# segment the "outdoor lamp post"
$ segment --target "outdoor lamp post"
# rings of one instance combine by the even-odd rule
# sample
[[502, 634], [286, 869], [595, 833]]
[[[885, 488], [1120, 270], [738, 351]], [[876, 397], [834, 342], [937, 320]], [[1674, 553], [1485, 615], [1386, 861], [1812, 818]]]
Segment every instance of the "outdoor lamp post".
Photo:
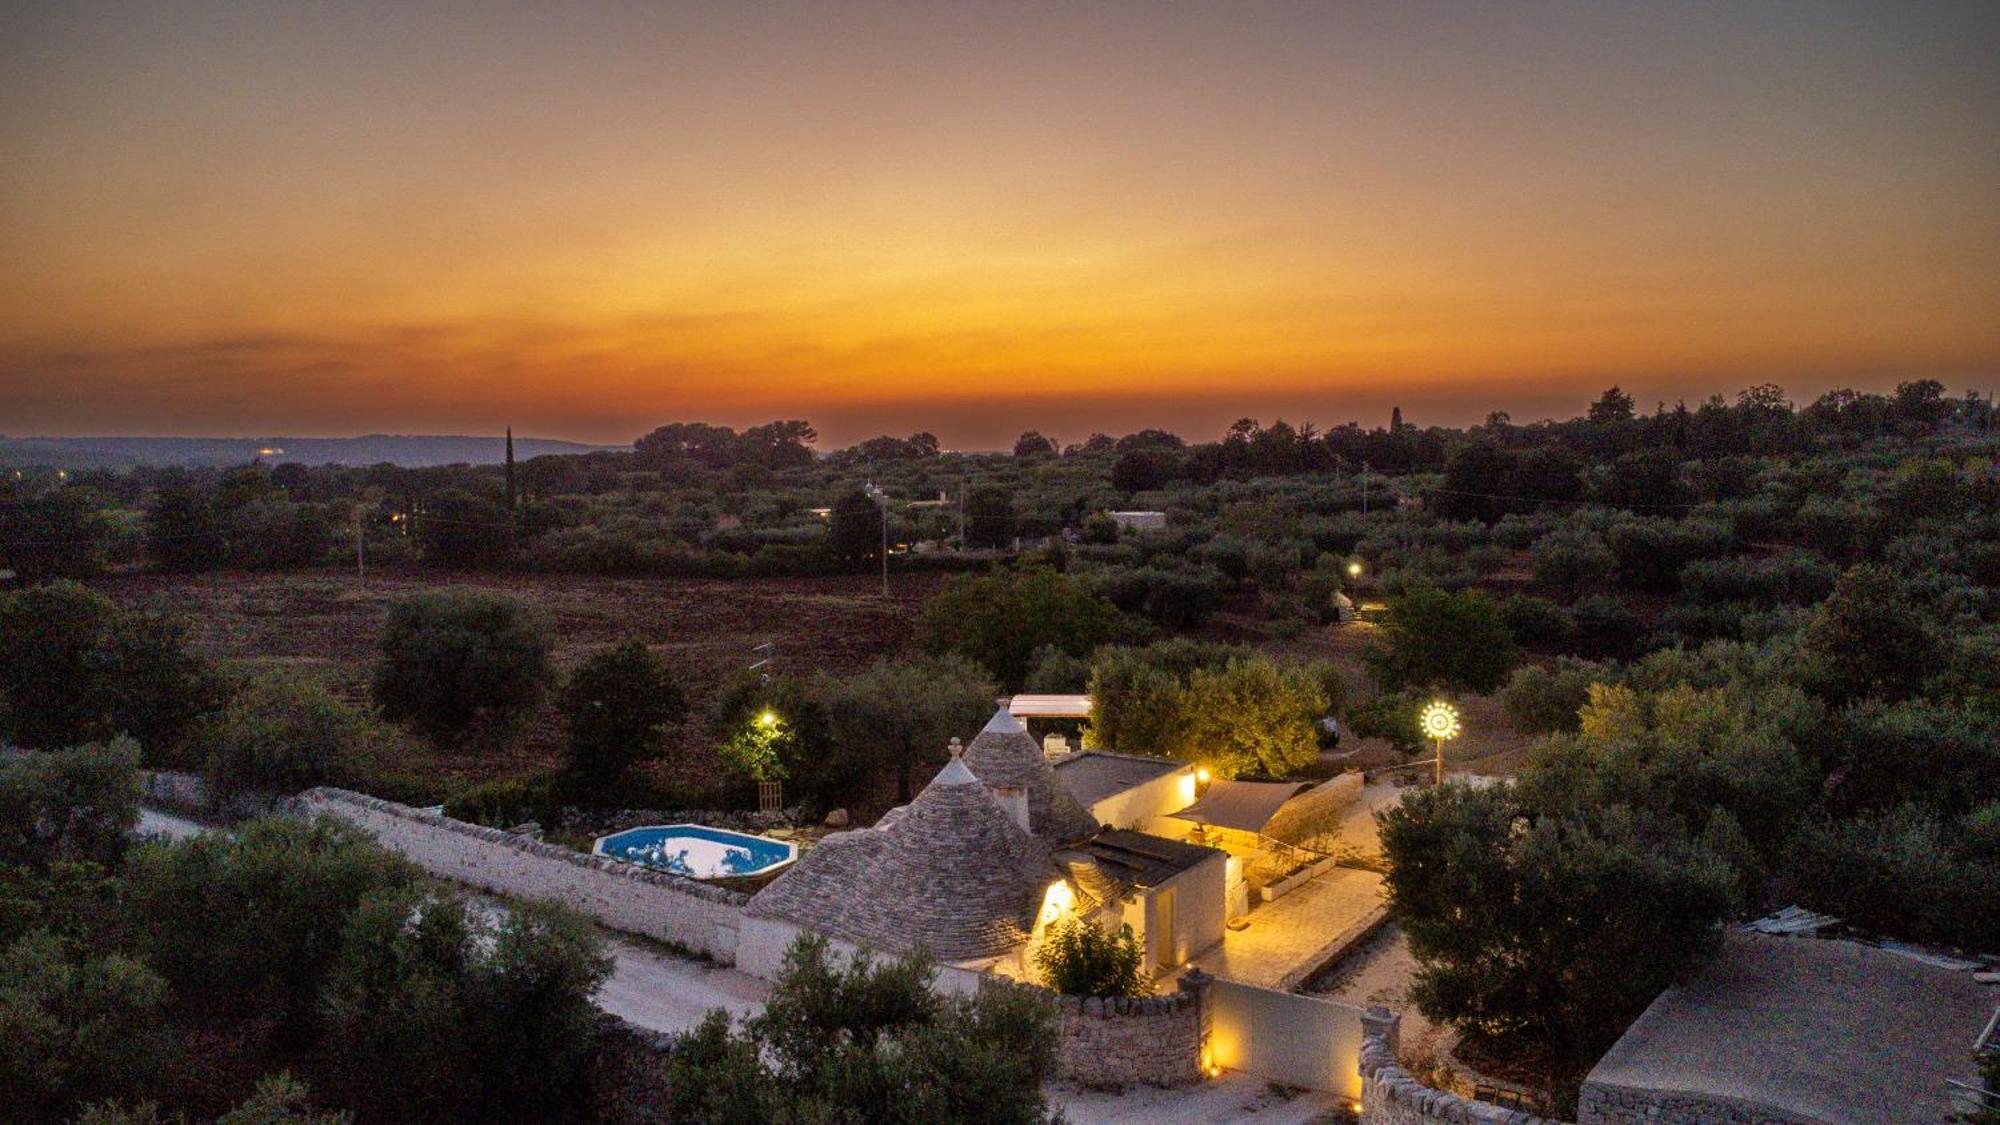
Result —
[[1346, 569], [1349, 577], [1358, 580], [1361, 576], [1363, 572], [1363, 566], [1361, 562], [1357, 560], [1349, 563]]
[[1419, 721], [1424, 734], [1433, 740], [1436, 748], [1435, 771], [1435, 783], [1442, 784], [1443, 747], [1445, 742], [1458, 736], [1462, 732], [1458, 712], [1451, 704], [1442, 700], [1436, 700], [1427, 705], [1420, 714]]

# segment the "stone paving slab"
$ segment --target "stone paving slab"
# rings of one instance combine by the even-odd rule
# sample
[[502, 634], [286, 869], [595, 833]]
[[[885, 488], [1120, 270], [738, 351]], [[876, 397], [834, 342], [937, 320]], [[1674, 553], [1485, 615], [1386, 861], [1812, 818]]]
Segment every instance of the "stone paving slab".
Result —
[[1248, 914], [1249, 928], [1239, 931], [1226, 931], [1222, 942], [1194, 960], [1195, 966], [1218, 977], [1278, 990], [1290, 990], [1352, 943], [1363, 939], [1386, 915], [1380, 874], [1338, 867], [1306, 883], [1273, 902], [1260, 904]]

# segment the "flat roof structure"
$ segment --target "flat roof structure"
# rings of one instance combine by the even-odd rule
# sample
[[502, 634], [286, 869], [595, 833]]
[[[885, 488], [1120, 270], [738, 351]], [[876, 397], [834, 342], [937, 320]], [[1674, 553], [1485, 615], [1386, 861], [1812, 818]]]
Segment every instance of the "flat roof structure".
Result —
[[1580, 1120], [1593, 1121], [1592, 1105], [1723, 1105], [1750, 1118], [1819, 1123], [1940, 1122], [1953, 1114], [1947, 1080], [1974, 1080], [1971, 1051], [2000, 999], [2000, 991], [1975, 981], [1971, 972], [1948, 969], [1854, 942], [1800, 937], [1777, 937], [1731, 930], [1720, 953], [1686, 983], [1665, 990], [1600, 1060], [1583, 1085]]
[[1101, 872], [1131, 887], [1146, 888], [1159, 885], [1179, 874], [1223, 853], [1214, 848], [1166, 839], [1134, 831], [1113, 829], [1107, 830], [1069, 850], [1089, 857]]
[[1091, 714], [1091, 697], [1087, 694], [1026, 694], [1015, 696], [1008, 700], [1007, 710], [1017, 718], [1049, 718], [1078, 719], [1089, 718]]
[[1087, 808], [1103, 799], [1188, 768], [1186, 763], [1160, 758], [1119, 754], [1103, 751], [1086, 751], [1057, 760], [1053, 765], [1057, 778], [1076, 800]]

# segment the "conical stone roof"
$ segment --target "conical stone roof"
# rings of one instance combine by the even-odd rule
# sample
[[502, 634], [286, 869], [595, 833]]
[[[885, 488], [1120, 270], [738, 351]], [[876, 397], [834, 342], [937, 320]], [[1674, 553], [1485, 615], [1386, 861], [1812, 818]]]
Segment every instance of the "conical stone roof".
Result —
[[833, 834], [750, 900], [745, 912], [750, 916], [777, 919], [872, 950], [896, 954], [921, 946], [946, 963], [1005, 954], [1027, 940], [1047, 886], [1061, 876], [1046, 844], [1022, 831], [968, 767], [956, 756], [888, 826]]
[[1059, 781], [1044, 754], [1020, 722], [1002, 706], [964, 752], [964, 763], [978, 779], [989, 787], [1018, 786], [1026, 790], [1031, 831], [1053, 846], [1088, 838], [1096, 833], [1100, 827]]

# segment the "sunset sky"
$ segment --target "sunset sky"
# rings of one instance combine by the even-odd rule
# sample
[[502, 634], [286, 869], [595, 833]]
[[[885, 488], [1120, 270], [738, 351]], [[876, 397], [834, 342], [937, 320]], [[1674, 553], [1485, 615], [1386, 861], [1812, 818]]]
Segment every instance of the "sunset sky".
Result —
[[1993, 391], [2000, 375], [2000, 2], [1151, 4], [297, 4], [9, 3], [0, 13], [0, 433], [216, 435], [494, 432], [620, 442], [668, 420], [812, 419], [828, 445], [923, 428], [960, 447], [993, 447], [1032, 427], [1068, 440], [1157, 424], [1208, 437], [1238, 416], [1381, 424], [1393, 404], [1418, 423], [1572, 415], [1614, 381], [1644, 406], [1772, 380], [1803, 401], [1834, 384], [1882, 388], [1915, 376]]

